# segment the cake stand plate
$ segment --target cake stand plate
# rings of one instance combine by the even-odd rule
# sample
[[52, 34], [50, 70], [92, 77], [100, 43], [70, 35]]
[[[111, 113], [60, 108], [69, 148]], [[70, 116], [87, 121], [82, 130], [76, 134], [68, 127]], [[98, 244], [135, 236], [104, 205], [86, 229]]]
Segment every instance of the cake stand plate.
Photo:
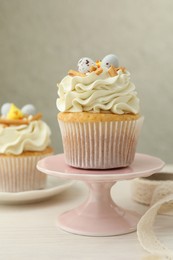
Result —
[[137, 224], [141, 216], [137, 212], [124, 209], [119, 206], [112, 200], [110, 192], [112, 187], [117, 181], [124, 180], [128, 180], [136, 178], [149, 176], [162, 169], [164, 162], [158, 158], [143, 154], [136, 154], [134, 162], [129, 167], [109, 170], [91, 170], [79, 169], [68, 166], [65, 162], [63, 153], [58, 155], [50, 156], [39, 161], [37, 165], [37, 168], [44, 173], [59, 177], [84, 181], [89, 186], [89, 194], [87, 199], [83, 204], [76, 208], [66, 212], [58, 217], [57, 225], [64, 230], [76, 234], [91, 236], [110, 236], [123, 234], [132, 232], [136, 230]]

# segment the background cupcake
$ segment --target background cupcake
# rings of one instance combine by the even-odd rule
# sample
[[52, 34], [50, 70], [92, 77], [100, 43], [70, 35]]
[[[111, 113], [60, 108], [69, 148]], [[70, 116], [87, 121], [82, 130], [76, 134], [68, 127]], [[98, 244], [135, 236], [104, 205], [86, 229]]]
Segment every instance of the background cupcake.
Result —
[[39, 160], [46, 156], [51, 155], [53, 151], [50, 145], [50, 137], [51, 133], [50, 129], [46, 123], [41, 120], [41, 114], [36, 112], [34, 105], [26, 105], [21, 109], [17, 108], [14, 104], [6, 103], [1, 107], [0, 128], [0, 191], [9, 192], [16, 192], [40, 189], [44, 188], [46, 181], [46, 175], [40, 172], [36, 169], [36, 165]]
[[57, 107], [60, 112], [58, 116], [63, 142], [65, 156], [67, 164], [75, 167], [93, 169], [107, 169], [112, 168], [125, 167], [129, 165], [133, 162], [135, 154], [137, 142], [142, 124], [143, 118], [139, 113], [139, 99], [134, 85], [130, 79], [130, 73], [123, 67], [119, 67], [119, 63], [118, 58], [114, 55], [108, 55], [101, 61], [94, 62], [89, 58], [83, 58], [78, 61], [78, 71], [70, 70], [68, 74], [58, 85], [58, 92]]

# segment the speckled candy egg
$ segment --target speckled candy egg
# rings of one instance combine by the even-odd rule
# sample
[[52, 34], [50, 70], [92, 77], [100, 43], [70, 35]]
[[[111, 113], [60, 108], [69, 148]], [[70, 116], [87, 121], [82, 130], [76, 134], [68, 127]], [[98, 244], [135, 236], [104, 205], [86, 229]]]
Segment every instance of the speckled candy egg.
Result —
[[81, 73], [85, 73], [90, 72], [90, 68], [93, 66], [96, 66], [95, 62], [91, 59], [86, 57], [82, 58], [78, 61], [78, 71]]
[[119, 61], [117, 56], [112, 54], [110, 54], [106, 56], [102, 59], [101, 66], [101, 67], [105, 67], [109, 68], [111, 65], [115, 67], [118, 67], [119, 65]]
[[1, 108], [1, 115], [6, 116], [10, 110], [11, 104], [12, 103], [4, 103]]
[[24, 106], [23, 106], [21, 110], [23, 114], [28, 115], [32, 115], [36, 114], [36, 110], [34, 106], [32, 104], [28, 104]]

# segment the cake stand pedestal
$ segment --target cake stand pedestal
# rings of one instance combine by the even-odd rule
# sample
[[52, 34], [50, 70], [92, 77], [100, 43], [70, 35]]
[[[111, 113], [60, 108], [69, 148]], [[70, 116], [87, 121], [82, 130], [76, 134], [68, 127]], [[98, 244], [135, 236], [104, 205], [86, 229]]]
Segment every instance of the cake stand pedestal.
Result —
[[147, 177], [162, 169], [164, 162], [158, 158], [143, 154], [136, 154], [134, 162], [129, 167], [109, 170], [88, 170], [75, 168], [68, 166], [65, 162], [63, 153], [58, 155], [50, 156], [43, 159], [38, 162], [37, 167], [41, 172], [55, 176], [64, 178], [84, 181], [89, 186], [89, 194], [87, 199], [83, 204], [76, 208], [66, 212], [58, 217], [57, 225], [64, 230], [76, 234], [91, 236], [110, 236], [123, 234], [132, 232], [136, 230], [137, 224], [141, 216], [137, 212], [124, 209], [119, 206], [112, 200], [110, 192], [111, 188], [117, 181], [134, 179], [140, 177]]

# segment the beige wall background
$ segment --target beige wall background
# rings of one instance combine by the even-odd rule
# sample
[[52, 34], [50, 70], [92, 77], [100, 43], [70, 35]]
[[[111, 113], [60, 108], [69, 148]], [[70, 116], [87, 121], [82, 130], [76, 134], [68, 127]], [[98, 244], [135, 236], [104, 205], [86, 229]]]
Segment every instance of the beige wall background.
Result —
[[119, 1], [113, 0], [42, 0], [0, 0], [0, 105], [6, 102], [13, 102], [20, 107], [28, 103], [34, 104], [44, 115], [44, 119], [50, 126], [52, 130], [52, 144], [58, 153], [63, 151], [60, 133], [56, 117], [57, 112], [56, 105], [57, 89], [56, 85], [66, 74], [69, 69], [76, 69], [77, 62], [81, 57], [86, 56], [96, 59], [101, 58], [110, 53], [118, 54], [121, 65], [127, 67], [131, 74], [141, 100], [141, 112], [146, 117], [137, 151], [161, 157], [168, 163], [173, 163], [173, 43], [173, 0], [123, 0]]

